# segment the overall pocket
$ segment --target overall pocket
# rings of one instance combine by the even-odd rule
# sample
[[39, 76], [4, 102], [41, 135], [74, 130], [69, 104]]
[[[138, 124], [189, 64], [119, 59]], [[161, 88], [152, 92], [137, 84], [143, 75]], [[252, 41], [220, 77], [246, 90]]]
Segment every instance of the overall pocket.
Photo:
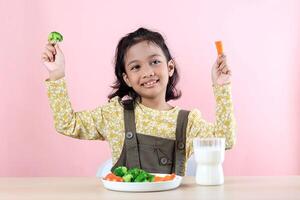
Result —
[[137, 134], [139, 152], [141, 165], [141, 168], [147, 171], [154, 173], [171, 173], [172, 171], [174, 156], [174, 152], [175, 142], [174, 140], [151, 136], [141, 134]]

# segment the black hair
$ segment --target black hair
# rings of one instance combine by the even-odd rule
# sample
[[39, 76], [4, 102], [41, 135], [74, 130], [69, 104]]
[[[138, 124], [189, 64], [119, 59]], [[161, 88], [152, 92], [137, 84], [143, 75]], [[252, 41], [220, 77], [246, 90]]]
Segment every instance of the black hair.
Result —
[[[168, 63], [171, 59], [173, 59], [163, 37], [160, 33], [149, 30], [145, 28], [141, 27], [135, 31], [126, 35], [122, 38], [120, 40], [117, 46], [114, 59], [116, 80], [112, 86], [113, 90], [112, 93], [107, 97], [110, 99], [117, 96], [121, 98], [128, 95], [134, 102], [141, 97], [134, 91], [132, 87], [129, 87], [126, 83], [123, 78], [123, 73], [125, 73], [125, 55], [129, 48], [136, 44], [140, 42], [145, 41], [151, 42], [161, 48], [165, 56]], [[169, 77], [167, 86], [165, 100], [167, 101], [180, 98], [182, 92], [178, 90], [175, 87], [179, 80], [179, 75], [175, 65], [173, 76]]]

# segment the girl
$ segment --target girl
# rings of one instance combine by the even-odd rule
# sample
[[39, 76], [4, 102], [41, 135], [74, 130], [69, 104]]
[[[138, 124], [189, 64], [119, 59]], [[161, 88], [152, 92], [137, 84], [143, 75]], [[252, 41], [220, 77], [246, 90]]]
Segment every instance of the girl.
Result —
[[175, 173], [182, 176], [185, 174], [186, 162], [193, 152], [192, 141], [194, 137], [226, 137], [226, 149], [231, 149], [235, 141], [235, 127], [230, 85], [231, 72], [226, 63], [225, 55], [219, 55], [212, 69], [212, 76], [213, 88], [216, 100], [216, 123], [208, 123], [201, 116], [199, 110], [195, 109], [189, 111], [183, 110], [176, 106], [174, 107], [168, 103], [169, 100], [178, 99], [182, 94], [175, 88], [179, 78], [175, 62], [170, 53], [161, 34], [143, 28], [139, 29], [127, 35], [120, 40], [116, 50], [115, 61], [115, 70], [116, 80], [113, 86], [113, 91], [109, 96], [109, 102], [90, 111], [74, 112], [71, 106], [67, 92], [65, 78], [65, 65], [63, 51], [56, 45], [47, 44], [42, 56], [42, 60], [49, 73], [49, 78], [45, 81], [47, 86], [50, 105], [54, 115], [54, 122], [56, 130], [61, 134], [75, 138], [93, 140], [105, 140], [109, 142], [112, 154], [113, 168], [118, 166], [137, 167], [153, 173]]

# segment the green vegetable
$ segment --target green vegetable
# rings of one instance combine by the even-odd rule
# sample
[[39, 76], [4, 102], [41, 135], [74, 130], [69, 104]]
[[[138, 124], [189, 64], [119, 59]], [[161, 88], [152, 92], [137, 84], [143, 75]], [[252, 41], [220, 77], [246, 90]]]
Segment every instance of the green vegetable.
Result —
[[128, 170], [128, 173], [132, 175], [134, 180], [142, 171], [141, 169], [137, 168], [132, 168]]
[[138, 171], [138, 174], [134, 180], [134, 182], [153, 182], [154, 180], [155, 175], [154, 177], [154, 175], [150, 174], [147, 172], [141, 169], [139, 169], [135, 171]]
[[149, 182], [154, 182], [155, 176], [156, 175], [149, 174], [148, 178]]
[[116, 176], [118, 176], [122, 177], [127, 174], [127, 168], [124, 166], [120, 166], [116, 168], [115, 168], [113, 172]]
[[142, 182], [154, 182], [154, 180], [155, 176], [148, 173], [144, 173], [145, 178], [146, 177]]
[[126, 182], [132, 182], [133, 180], [133, 175], [131, 174], [127, 174], [122, 177], [125, 183]]
[[128, 169], [124, 166], [119, 166], [113, 170], [113, 174], [115, 174], [115, 175], [123, 178], [124, 182], [154, 182], [154, 180], [155, 176], [141, 169], [135, 167], [135, 168]]
[[51, 43], [57, 43], [63, 41], [63, 36], [58, 32], [51, 32], [48, 37], [48, 41]]
[[146, 182], [147, 180], [147, 174], [145, 173], [140, 173], [134, 180], [134, 182]]

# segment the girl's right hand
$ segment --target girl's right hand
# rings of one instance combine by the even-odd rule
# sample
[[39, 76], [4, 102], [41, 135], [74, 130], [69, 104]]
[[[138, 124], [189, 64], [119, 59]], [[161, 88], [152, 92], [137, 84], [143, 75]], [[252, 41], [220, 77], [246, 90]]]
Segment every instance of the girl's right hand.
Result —
[[53, 44], [48, 43], [45, 48], [42, 54], [42, 59], [44, 66], [45, 66], [49, 73], [49, 79], [52, 80], [57, 80], [65, 76], [65, 59], [63, 53], [59, 47], [58, 44], [53, 45]]

